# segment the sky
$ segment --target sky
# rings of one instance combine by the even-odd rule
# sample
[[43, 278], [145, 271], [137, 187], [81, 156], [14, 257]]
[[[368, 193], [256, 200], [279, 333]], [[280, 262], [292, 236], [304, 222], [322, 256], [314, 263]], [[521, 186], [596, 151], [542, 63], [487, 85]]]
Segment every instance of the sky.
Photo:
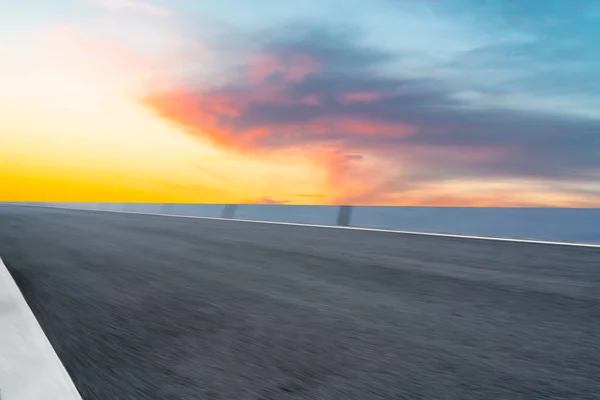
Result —
[[0, 3], [0, 199], [8, 201], [102, 201], [520, 207], [600, 207], [600, 46], [600, 3], [596, 0], [218, 0], [21, 0]]

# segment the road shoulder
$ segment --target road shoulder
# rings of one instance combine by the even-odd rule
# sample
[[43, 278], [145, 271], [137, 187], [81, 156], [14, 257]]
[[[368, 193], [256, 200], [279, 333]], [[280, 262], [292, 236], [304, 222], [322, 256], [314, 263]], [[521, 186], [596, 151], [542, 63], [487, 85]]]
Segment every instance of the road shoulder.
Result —
[[27, 400], [31, 399], [48, 400], [60, 399], [65, 400], [81, 400], [79, 393], [25, 300], [8, 270], [0, 257], [0, 324], [1, 328], [0, 333], [0, 399], [5, 400]]

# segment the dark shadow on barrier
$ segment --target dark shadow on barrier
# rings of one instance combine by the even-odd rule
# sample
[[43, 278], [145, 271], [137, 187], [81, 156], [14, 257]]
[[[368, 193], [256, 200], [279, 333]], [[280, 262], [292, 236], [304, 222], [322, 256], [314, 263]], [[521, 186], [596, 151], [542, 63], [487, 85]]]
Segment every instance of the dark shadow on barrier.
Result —
[[350, 224], [352, 212], [352, 206], [340, 206], [339, 208], [339, 212], [337, 220], [337, 225], [340, 226], [349, 226]]
[[237, 210], [237, 204], [229, 204], [225, 205], [221, 216], [222, 218], [226, 218], [230, 219], [234, 218], [236, 210]]

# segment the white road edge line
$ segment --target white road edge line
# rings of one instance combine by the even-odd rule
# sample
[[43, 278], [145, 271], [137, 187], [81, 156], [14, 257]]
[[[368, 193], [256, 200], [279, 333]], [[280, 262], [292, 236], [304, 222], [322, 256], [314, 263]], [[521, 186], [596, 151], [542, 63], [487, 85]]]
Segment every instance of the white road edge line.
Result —
[[468, 235], [426, 232], [398, 230], [375, 228], [348, 226], [325, 225], [298, 223], [278, 221], [247, 220], [243, 219], [211, 217], [193, 216], [140, 212], [110, 210], [88, 209], [82, 209], [54, 206], [48, 206], [25, 204], [21, 204], [18, 206], [25, 206], [43, 208], [53, 208], [80, 211], [108, 212], [113, 213], [128, 214], [147, 215], [169, 217], [199, 219], [215, 220], [252, 223], [307, 227], [364, 231], [390, 233], [412, 235], [422, 236], [445, 237], [465, 239], [510, 242], [519, 243], [553, 245], [592, 248], [600, 248], [600, 244], [590, 243], [566, 242], [547, 241], [530, 239], [507, 238], [501, 237], [472, 236]]
[[82, 400], [81, 396], [65, 368], [28, 305], [20, 290], [0, 257], [0, 327], [0, 391], [2, 400]]

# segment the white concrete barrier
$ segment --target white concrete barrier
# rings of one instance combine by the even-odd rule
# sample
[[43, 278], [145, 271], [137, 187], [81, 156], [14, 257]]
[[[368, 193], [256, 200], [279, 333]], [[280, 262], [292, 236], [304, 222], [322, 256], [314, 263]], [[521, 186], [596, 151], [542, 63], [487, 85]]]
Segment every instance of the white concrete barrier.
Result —
[[325, 225], [336, 225], [339, 211], [339, 206], [300, 206], [278, 205], [263, 205], [243, 204], [238, 206], [234, 216], [235, 219], [298, 223], [304, 224]]
[[106, 210], [109, 211], [123, 211], [123, 207], [121, 203], [107, 203], [107, 207]]
[[221, 217], [225, 205], [221, 204], [175, 204], [172, 213], [174, 215], [188, 216], [203, 217], [208, 217], [217, 218]]
[[78, 203], [73, 203], [76, 204], [77, 209], [88, 210], [93, 210], [97, 207], [97, 203], [87, 202], [82, 202]]
[[142, 213], [159, 214], [162, 207], [162, 204], [158, 203], [136, 203], [134, 207], [134, 212]]
[[333, 226], [337, 225], [353, 227], [405, 231], [419, 233], [428, 233], [560, 242], [600, 244], [600, 209], [516, 208], [427, 207], [359, 206], [309, 206], [236, 204], [201, 204], [85, 203], [37, 203], [37, 205], [51, 205], [66, 208], [80, 209], [84, 207], [100, 210], [217, 218]]
[[460, 207], [354, 207], [350, 226], [421, 232], [525, 239], [590, 243], [600, 243], [600, 209], [519, 208], [482, 208]]
[[123, 206], [122, 211], [127, 212], [139, 212], [137, 211], [139, 208], [139, 203], [124, 203]]

